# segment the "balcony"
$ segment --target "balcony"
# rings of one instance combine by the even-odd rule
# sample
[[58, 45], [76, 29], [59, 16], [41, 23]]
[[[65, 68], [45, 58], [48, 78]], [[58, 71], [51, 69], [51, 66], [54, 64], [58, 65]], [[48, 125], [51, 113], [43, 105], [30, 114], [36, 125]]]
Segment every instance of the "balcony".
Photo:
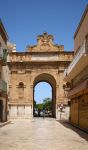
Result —
[[7, 50], [5, 49], [0, 49], [0, 62], [2, 65], [6, 65], [7, 61]]
[[74, 57], [73, 60], [65, 71], [64, 74], [64, 80], [68, 82], [69, 82], [79, 74], [88, 64], [88, 43], [85, 43], [85, 40], [82, 45], [79, 49], [77, 53]]
[[0, 92], [5, 92], [6, 94], [7, 90], [7, 84], [4, 80], [0, 80]]

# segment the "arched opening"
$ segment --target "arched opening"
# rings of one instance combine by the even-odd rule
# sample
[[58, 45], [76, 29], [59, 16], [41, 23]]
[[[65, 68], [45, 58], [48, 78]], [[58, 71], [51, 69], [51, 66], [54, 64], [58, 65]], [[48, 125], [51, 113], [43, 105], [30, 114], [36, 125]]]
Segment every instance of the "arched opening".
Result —
[[44, 117], [42, 116], [48, 117], [52, 117], [52, 86], [47, 82], [43, 82], [45, 81], [37, 83], [35, 87], [34, 88], [34, 116], [37, 117], [35, 116], [42, 117], [40, 116]]
[[[53, 76], [49, 74], [44, 74], [46, 73], [42, 74], [41, 74], [35, 78], [33, 86], [33, 115], [35, 115], [35, 109], [36, 111], [35, 106], [35, 100], [36, 102], [35, 96], [37, 95], [34, 95], [39, 93], [35, 93], [35, 90], [37, 86], [41, 83], [43, 83], [42, 88], [43, 90], [44, 88], [43, 92], [43, 96], [45, 92], [46, 93], [47, 93], [47, 87], [46, 89], [44, 85], [45, 83], [50, 87], [51, 91], [51, 96], [47, 97], [49, 96], [46, 96], [46, 94], [45, 94], [46, 98], [46, 99], [42, 99], [42, 101], [40, 98], [40, 102], [43, 102], [43, 106], [44, 104], [43, 100], [47, 101], [45, 100], [48, 98], [51, 98], [47, 100], [50, 104], [51, 106], [50, 111], [49, 109], [49, 112], [47, 107], [45, 108], [46, 107], [41, 108], [45, 110], [45, 113], [47, 113], [47, 111], [48, 111], [50, 117], [54, 117], [55, 119], [56, 115], [56, 82]], [[41, 89], [39, 94], [40, 96], [41, 94]], [[48, 116], [48, 114], [44, 115], [47, 116]], [[37, 102], [38, 104], [38, 101]]]

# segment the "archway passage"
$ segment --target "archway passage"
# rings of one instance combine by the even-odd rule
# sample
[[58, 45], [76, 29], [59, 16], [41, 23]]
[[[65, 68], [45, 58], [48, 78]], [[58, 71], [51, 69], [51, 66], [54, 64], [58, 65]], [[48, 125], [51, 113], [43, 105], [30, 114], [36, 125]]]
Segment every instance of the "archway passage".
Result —
[[52, 88], [50, 84], [46, 82], [40, 82], [35, 86], [34, 91], [34, 116], [37, 117], [37, 116], [40, 117], [44, 117], [42, 116], [48, 117], [52, 117]]
[[[38, 84], [43, 82], [44, 83], [48, 83], [51, 88], [51, 96], [50, 97], [46, 97], [45, 102], [47, 98], [51, 98], [49, 99], [48, 99], [51, 106], [50, 110], [49, 108], [45, 107], [47, 108], [43, 107], [42, 109], [46, 110], [47, 113], [47, 111], [51, 114], [48, 116], [53, 117], [55, 118], [56, 116], [56, 82], [53, 76], [49, 74], [44, 73], [39, 75], [35, 78], [33, 86], [33, 114], [35, 117], [35, 109], [36, 111], [35, 106], [35, 100], [36, 102], [35, 97], [35, 89]], [[45, 89], [44, 87], [44, 92], [47, 93], [47, 88]], [[49, 111], [47, 110], [49, 109]]]

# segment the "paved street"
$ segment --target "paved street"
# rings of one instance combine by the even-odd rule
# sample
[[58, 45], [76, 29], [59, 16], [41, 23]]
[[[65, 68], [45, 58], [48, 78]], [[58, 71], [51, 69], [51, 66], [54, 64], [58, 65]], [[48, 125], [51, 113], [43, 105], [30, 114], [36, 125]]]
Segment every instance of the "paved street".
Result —
[[50, 118], [34, 118], [30, 120], [27, 119], [21, 120], [14, 120], [13, 123], [12, 123], [1, 128], [0, 129], [0, 150], [88, 150], [88, 134], [85, 133], [73, 127], [67, 123], [60, 123], [54, 119]]

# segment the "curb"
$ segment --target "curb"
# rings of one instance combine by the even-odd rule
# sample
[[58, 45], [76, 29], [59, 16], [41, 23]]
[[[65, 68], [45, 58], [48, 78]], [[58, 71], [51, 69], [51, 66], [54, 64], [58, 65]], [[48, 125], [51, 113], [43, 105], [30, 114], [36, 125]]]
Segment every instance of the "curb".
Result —
[[11, 123], [11, 121], [6, 121], [8, 122], [0, 123], [0, 127], [2, 127], [6, 125]]

